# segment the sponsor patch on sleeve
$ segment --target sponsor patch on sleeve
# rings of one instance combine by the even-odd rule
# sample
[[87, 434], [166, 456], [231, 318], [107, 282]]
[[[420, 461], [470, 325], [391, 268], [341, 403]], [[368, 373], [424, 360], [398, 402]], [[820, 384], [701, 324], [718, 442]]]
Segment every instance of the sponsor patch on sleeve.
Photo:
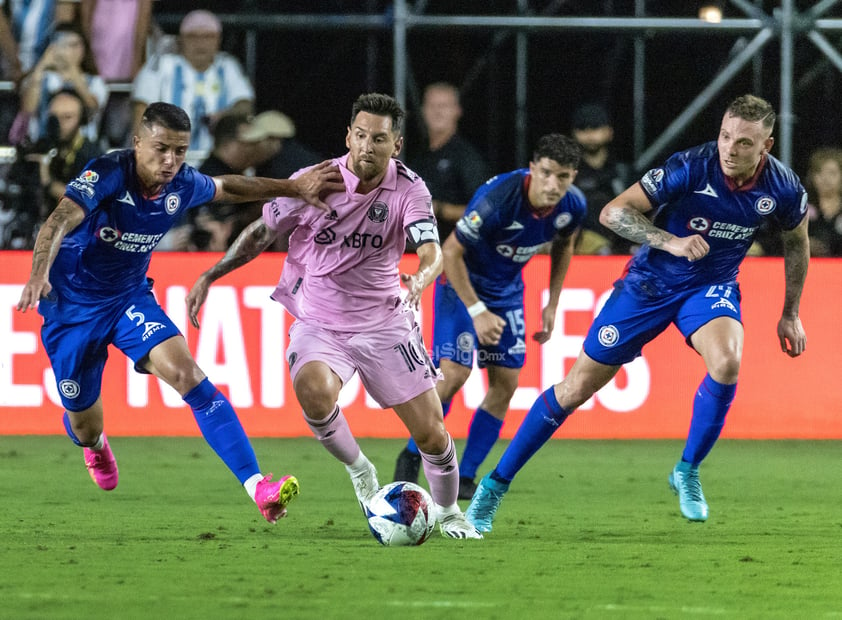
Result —
[[92, 183], [82, 180], [80, 177], [70, 183], [68, 186], [76, 190], [90, 198], [94, 196], [95, 189]]
[[664, 176], [664, 170], [661, 168], [657, 168], [648, 171], [641, 179], [640, 183], [646, 192], [651, 195], [655, 194], [659, 189]]

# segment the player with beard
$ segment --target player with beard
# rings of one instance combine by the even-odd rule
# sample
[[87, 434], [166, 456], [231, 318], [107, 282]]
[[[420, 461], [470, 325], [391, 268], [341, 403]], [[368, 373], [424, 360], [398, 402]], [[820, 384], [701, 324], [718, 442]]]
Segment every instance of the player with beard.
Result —
[[[345, 191], [325, 197], [330, 213], [317, 213], [300, 200], [280, 198], [265, 204], [262, 218], [252, 223], [237, 239], [223, 258], [199, 278], [188, 295], [188, 311], [195, 326], [211, 282], [253, 259], [280, 235], [291, 231], [288, 254], [273, 299], [283, 304], [296, 320], [290, 328], [286, 354], [293, 386], [307, 424], [320, 443], [348, 470], [359, 504], [364, 510], [379, 487], [375, 467], [362, 452], [337, 401], [341, 387], [357, 372], [368, 393], [384, 408], [393, 408], [418, 444], [442, 534], [451, 538], [483, 538], [466, 520], [457, 503], [459, 476], [455, 445], [445, 426], [435, 385], [439, 377], [428, 356], [413, 312], [424, 290], [441, 271], [441, 254], [429, 190], [421, 179], [396, 158], [403, 144], [402, 125], [405, 113], [396, 100], [388, 95], [372, 93], [359, 96], [353, 105], [345, 142], [349, 153], [334, 160], [343, 175]], [[414, 273], [398, 272], [407, 239], [415, 245], [420, 264]], [[401, 299], [400, 282], [409, 290], [405, 299]]]

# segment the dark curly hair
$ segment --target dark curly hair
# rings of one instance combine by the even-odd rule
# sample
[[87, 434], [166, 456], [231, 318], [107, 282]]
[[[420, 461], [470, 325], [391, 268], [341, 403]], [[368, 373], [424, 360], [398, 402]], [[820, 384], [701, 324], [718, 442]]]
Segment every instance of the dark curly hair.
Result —
[[561, 134], [553, 133], [541, 137], [538, 141], [533, 154], [533, 161], [536, 162], [545, 157], [550, 159], [562, 166], [574, 169], [578, 169], [582, 154], [582, 148], [576, 141], [571, 138]]

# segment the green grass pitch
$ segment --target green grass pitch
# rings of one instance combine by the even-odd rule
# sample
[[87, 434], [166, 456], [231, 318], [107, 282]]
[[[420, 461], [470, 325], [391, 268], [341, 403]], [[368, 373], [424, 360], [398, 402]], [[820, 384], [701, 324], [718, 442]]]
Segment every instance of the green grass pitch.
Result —
[[[80, 450], [63, 437], [0, 437], [0, 618], [220, 619], [491, 618], [624, 618], [842, 618], [842, 495], [840, 491], [840, 442], [779, 442], [721, 441], [700, 471], [711, 514], [707, 523], [689, 523], [680, 516], [677, 500], [668, 489], [667, 476], [683, 445], [675, 441], [553, 441], [534, 457], [511, 486], [491, 533], [483, 541], [452, 541], [437, 535], [417, 548], [383, 548], [374, 541], [358, 508], [345, 470], [312, 438], [253, 440], [264, 472], [293, 473], [301, 480], [301, 495], [275, 527], [267, 524], [228, 471], [199, 438], [111, 438], [122, 476], [116, 491], [103, 493], [87, 477]], [[390, 481], [400, 440], [361, 440], [361, 444], [380, 472], [381, 484]], [[483, 467], [483, 473], [498, 459], [506, 442], [499, 443]]]

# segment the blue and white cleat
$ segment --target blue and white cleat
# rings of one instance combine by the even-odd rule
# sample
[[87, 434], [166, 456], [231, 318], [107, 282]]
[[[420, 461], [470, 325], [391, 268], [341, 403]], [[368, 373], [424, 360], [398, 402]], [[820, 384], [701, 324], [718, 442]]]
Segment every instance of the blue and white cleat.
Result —
[[679, 496], [680, 509], [683, 516], [691, 521], [705, 521], [708, 516], [708, 506], [704, 496], [699, 478], [698, 467], [684, 461], [678, 461], [669, 477], [669, 484], [674, 493]]
[[468, 522], [480, 532], [492, 532], [492, 523], [505, 493], [509, 490], [509, 484], [493, 480], [488, 473], [480, 482], [465, 513]]

